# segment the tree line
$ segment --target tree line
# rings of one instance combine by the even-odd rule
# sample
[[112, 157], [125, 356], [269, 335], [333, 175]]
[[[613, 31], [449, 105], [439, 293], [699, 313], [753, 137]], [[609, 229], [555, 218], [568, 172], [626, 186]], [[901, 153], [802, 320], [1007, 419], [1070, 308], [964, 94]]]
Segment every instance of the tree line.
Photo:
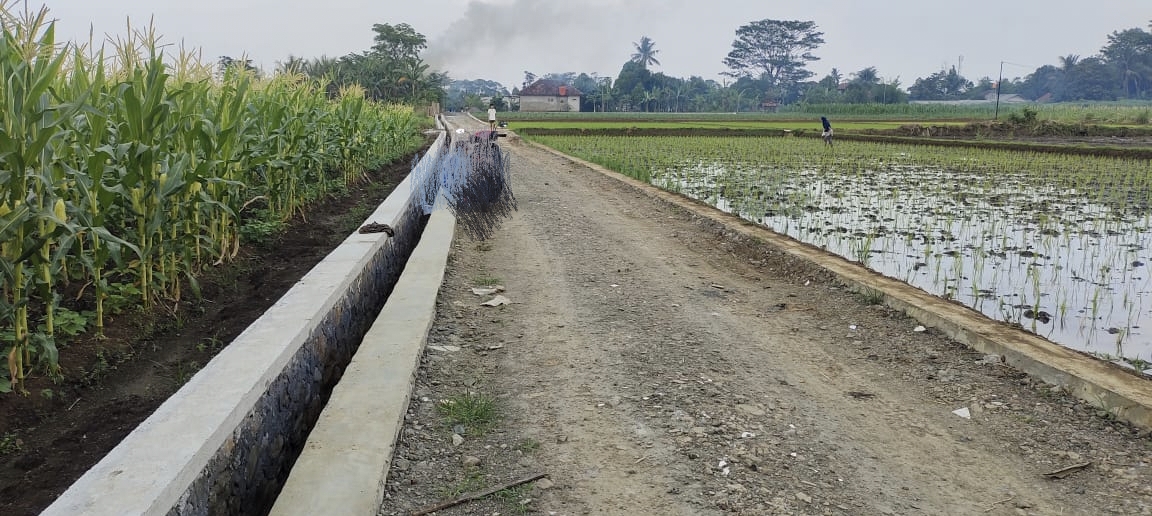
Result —
[[369, 98], [383, 101], [419, 105], [442, 101], [446, 96], [445, 86], [449, 76], [444, 72], [432, 70], [420, 56], [421, 52], [427, 48], [427, 39], [408, 24], [401, 23], [396, 25], [376, 24], [372, 26], [374, 45], [368, 50], [336, 58], [324, 57], [306, 59], [292, 56], [278, 65], [278, 73], [301, 73], [311, 77], [324, 78], [327, 82], [330, 93], [334, 93], [342, 87], [354, 84], [361, 86]]
[[[820, 59], [815, 53], [824, 43], [824, 35], [812, 21], [764, 19], [738, 27], [730, 52], [721, 61], [727, 68], [720, 81], [694, 76], [679, 79], [651, 69], [661, 65], [654, 40], [642, 35], [615, 78], [594, 73], [556, 72], [539, 75], [526, 70], [523, 83], [510, 89], [499, 82], [484, 79], [452, 80], [446, 72], [431, 70], [420, 56], [428, 41], [407, 24], [373, 24], [374, 45], [365, 51], [336, 58], [289, 58], [278, 66], [278, 72], [296, 72], [327, 79], [333, 92], [348, 84], [358, 84], [374, 99], [415, 104], [440, 102], [449, 108], [485, 108], [487, 103], [496, 103], [498, 109], [511, 109], [520, 89], [539, 79], [553, 79], [582, 91], [581, 111], [753, 111], [794, 103], [904, 103], [915, 100], [947, 100], [982, 99], [991, 92], [1017, 94], [1031, 100], [1060, 101], [1092, 101], [1126, 99], [1152, 100], [1152, 32], [1137, 27], [1113, 32], [1099, 53], [1085, 58], [1075, 54], [1060, 56], [1058, 64], [1041, 66], [1025, 77], [968, 80], [954, 67], [915, 79], [910, 87], [902, 87], [899, 78], [885, 80], [874, 65], [846, 74], [835, 68], [817, 81], [807, 66]], [[222, 56], [221, 65], [235, 66], [238, 61]]]

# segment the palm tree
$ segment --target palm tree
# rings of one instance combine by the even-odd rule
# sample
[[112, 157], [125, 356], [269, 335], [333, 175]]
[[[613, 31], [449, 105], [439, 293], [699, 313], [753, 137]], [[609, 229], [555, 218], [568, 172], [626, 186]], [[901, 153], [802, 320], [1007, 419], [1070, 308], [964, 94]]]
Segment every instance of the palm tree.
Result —
[[868, 67], [859, 71], [854, 74], [855, 77], [853, 81], [858, 84], [868, 85], [872, 85], [880, 83], [880, 79], [876, 67]]
[[1078, 63], [1080, 59], [1080, 56], [1075, 54], [1070, 54], [1066, 56], [1060, 56], [1059, 58], [1062, 70], [1066, 73], [1070, 72]]
[[320, 78], [326, 76], [335, 76], [340, 66], [339, 59], [322, 56], [322, 57], [303, 60], [300, 64], [300, 71], [306, 75], [313, 78]]
[[654, 43], [648, 36], [642, 36], [639, 43], [633, 43], [635, 48], [636, 52], [631, 55], [631, 61], [641, 65], [645, 70], [649, 64], [661, 65], [655, 55], [660, 52], [654, 48]]
[[1075, 54], [1070, 54], [1066, 56], [1059, 56], [1060, 66], [1060, 89], [1065, 95], [1074, 90], [1072, 84], [1076, 78], [1076, 70], [1077, 66], [1080, 62], [1080, 56]]
[[401, 91], [407, 90], [405, 95], [412, 100], [418, 99], [419, 95], [419, 89], [429, 67], [423, 60], [418, 57], [416, 58], [407, 59], [398, 66], [398, 76], [396, 80], [397, 85]]
[[837, 68], [832, 68], [828, 76], [835, 82], [835, 86], [838, 87], [843, 80], [842, 76]]
[[291, 74], [304, 73], [305, 66], [307, 65], [307, 59], [299, 57], [296, 57], [290, 54], [285, 61], [277, 62], [276, 71], [277, 74]]

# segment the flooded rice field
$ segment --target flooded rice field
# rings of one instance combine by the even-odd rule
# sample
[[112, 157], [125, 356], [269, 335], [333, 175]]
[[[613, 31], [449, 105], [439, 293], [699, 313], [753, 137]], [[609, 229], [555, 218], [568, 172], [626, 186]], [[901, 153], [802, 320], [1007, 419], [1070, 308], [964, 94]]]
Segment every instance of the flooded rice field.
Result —
[[956, 300], [992, 318], [1017, 325], [1057, 343], [1106, 358], [1122, 358], [1139, 370], [1149, 369], [1152, 356], [1152, 260], [1149, 201], [1152, 170], [1147, 161], [846, 142], [829, 149], [817, 143], [793, 138], [613, 137], [550, 137], [546, 144], [706, 202], [791, 237], [822, 248], [939, 296]]

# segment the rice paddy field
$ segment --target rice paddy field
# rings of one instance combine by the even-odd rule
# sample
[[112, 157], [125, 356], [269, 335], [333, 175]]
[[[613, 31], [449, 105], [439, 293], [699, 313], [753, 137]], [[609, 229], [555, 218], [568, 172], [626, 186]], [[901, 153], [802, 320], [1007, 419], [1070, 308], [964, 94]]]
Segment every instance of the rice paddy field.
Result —
[[532, 136], [532, 140], [707, 203], [935, 294], [964, 304], [992, 318], [1016, 325], [1065, 346], [1106, 358], [1121, 358], [1138, 369], [1148, 369], [1152, 354], [1152, 164], [1147, 160], [970, 148], [841, 141], [832, 149], [815, 139], [782, 137], [642, 136], [569, 136]]

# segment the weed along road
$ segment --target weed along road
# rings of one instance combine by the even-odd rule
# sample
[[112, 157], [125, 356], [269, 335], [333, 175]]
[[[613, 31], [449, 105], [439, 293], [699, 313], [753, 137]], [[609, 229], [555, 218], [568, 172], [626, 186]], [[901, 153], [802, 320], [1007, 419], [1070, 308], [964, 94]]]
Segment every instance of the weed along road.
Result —
[[[486, 241], [472, 241], [458, 229], [429, 342], [393, 459], [382, 514], [406, 514], [505, 484], [511, 486], [479, 500], [464, 501], [435, 514], [628, 514], [679, 515], [736, 514], [994, 514], [1152, 514], [1152, 443], [1147, 432], [1114, 420], [1091, 406], [968, 348], [842, 285], [826, 272], [657, 199], [638, 188], [511, 137], [499, 144], [509, 151], [518, 210]], [[456, 116], [448, 121], [474, 131], [483, 124]], [[544, 479], [513, 485], [539, 473]]]

